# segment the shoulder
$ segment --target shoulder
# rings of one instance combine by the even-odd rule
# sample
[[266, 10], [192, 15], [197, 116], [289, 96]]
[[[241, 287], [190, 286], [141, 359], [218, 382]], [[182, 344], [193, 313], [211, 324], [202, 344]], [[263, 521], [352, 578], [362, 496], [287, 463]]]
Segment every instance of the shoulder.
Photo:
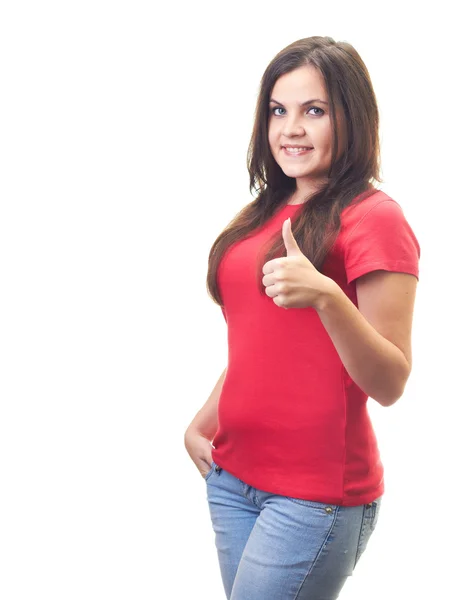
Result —
[[347, 207], [341, 213], [340, 243], [346, 247], [355, 244], [369, 244], [375, 241], [379, 244], [389, 244], [397, 238], [408, 238], [419, 248], [419, 244], [414, 232], [406, 218], [400, 204], [384, 192], [377, 190], [376, 192], [361, 201], [357, 202], [357, 198]]
[[390, 222], [397, 219], [404, 218], [403, 210], [398, 202], [381, 190], [378, 190], [370, 196], [359, 202], [356, 197], [353, 202], [344, 209], [341, 214], [341, 223], [344, 229], [352, 231], [362, 223], [366, 219], [375, 219], [382, 224], [384, 222]]
[[420, 257], [420, 245], [398, 202], [393, 199], [383, 192], [378, 191], [371, 196], [354, 205], [350, 205], [341, 220], [341, 235], [340, 239], [341, 253], [344, 257], [346, 271], [348, 282], [368, 272], [378, 270], [395, 271], [414, 274], [418, 277], [418, 261]]

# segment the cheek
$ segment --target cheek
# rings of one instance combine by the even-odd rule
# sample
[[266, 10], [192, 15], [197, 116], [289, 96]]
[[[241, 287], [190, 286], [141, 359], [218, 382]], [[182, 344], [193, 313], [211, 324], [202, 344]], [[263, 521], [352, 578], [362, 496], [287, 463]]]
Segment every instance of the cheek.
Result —
[[276, 161], [279, 157], [279, 136], [271, 133], [269, 131], [268, 142], [268, 143], [271, 153], [275, 159]]
[[276, 128], [271, 124], [269, 124], [268, 131], [268, 139], [271, 146], [272, 144], [272, 146], [276, 143], [277, 135]]
[[332, 133], [333, 132], [329, 131], [326, 138], [325, 142], [328, 150], [330, 152], [332, 148]]
[[332, 147], [332, 136], [331, 127], [323, 129], [317, 137], [317, 143], [320, 150], [326, 154], [330, 154]]

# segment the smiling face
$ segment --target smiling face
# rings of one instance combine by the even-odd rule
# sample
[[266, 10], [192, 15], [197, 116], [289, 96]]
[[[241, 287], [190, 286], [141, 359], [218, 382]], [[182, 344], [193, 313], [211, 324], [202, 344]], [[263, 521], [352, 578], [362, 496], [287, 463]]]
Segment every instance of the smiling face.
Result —
[[[295, 195], [300, 202], [306, 194], [314, 192], [322, 183], [326, 182], [331, 162], [332, 138], [332, 126], [329, 114], [329, 101], [321, 72], [311, 65], [305, 65], [279, 77], [274, 86], [270, 96], [269, 109], [268, 139], [272, 155], [287, 177], [295, 178], [297, 187]], [[340, 112], [336, 111], [339, 120]], [[342, 140], [339, 138], [340, 149]]]

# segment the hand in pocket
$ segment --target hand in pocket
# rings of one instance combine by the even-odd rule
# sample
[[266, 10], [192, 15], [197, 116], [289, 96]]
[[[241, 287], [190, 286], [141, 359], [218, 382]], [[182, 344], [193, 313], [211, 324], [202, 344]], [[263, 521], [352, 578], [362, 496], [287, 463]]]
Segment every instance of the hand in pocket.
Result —
[[210, 471], [212, 466], [212, 446], [209, 440], [196, 430], [187, 430], [185, 436], [185, 446], [188, 453], [198, 469], [202, 477], [205, 478]]

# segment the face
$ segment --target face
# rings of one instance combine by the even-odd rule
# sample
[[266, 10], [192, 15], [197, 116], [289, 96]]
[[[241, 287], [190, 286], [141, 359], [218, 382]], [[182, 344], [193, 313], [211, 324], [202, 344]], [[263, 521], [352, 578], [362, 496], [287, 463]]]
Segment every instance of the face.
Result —
[[[286, 175], [296, 179], [297, 189], [300, 193], [310, 192], [326, 181], [331, 161], [332, 135], [328, 99], [322, 75], [319, 70], [310, 65], [305, 65], [281, 76], [276, 82], [270, 95], [269, 112], [269, 144], [273, 157]], [[342, 141], [339, 137], [339, 146]]]

